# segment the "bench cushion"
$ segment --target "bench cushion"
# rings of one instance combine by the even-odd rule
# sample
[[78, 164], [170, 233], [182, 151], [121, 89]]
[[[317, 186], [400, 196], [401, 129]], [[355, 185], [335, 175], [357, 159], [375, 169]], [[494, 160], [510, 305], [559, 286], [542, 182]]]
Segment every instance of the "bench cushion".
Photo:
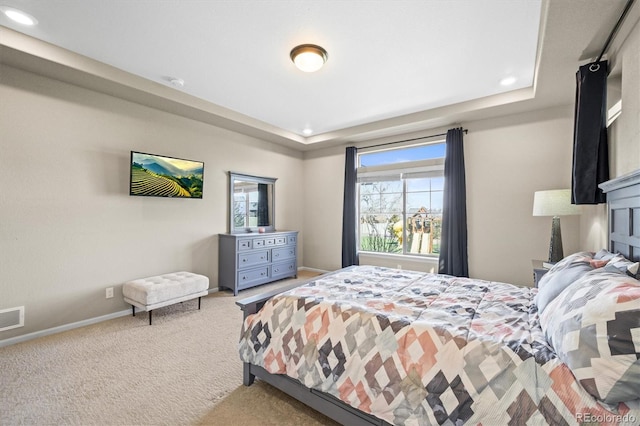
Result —
[[209, 285], [209, 281], [207, 277], [202, 275], [186, 272], [176, 272], [167, 274], [139, 279], [127, 282], [123, 286], [123, 294], [126, 301], [142, 308], [157, 307], [200, 296], [206, 295]]

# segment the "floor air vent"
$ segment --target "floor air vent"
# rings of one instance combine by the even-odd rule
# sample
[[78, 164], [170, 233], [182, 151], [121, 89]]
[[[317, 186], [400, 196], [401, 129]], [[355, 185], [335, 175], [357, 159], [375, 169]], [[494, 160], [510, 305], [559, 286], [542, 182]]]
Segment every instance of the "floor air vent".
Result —
[[0, 310], [0, 331], [3, 331], [24, 326], [24, 306], [19, 307]]

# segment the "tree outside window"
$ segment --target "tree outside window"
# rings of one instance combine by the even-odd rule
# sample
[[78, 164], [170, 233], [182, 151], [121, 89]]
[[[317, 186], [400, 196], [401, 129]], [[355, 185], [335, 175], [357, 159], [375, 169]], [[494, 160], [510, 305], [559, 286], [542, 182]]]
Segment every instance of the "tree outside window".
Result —
[[[444, 179], [443, 175], [444, 152], [443, 143], [441, 147], [430, 145], [427, 150], [414, 147], [391, 151], [386, 157], [389, 164], [385, 164], [385, 156], [380, 152], [361, 154], [361, 165], [358, 170], [359, 180], [359, 236], [360, 250], [366, 252], [391, 253], [417, 255], [438, 255], [440, 248]], [[373, 159], [378, 163], [368, 167], [361, 166], [368, 160], [370, 165]]]

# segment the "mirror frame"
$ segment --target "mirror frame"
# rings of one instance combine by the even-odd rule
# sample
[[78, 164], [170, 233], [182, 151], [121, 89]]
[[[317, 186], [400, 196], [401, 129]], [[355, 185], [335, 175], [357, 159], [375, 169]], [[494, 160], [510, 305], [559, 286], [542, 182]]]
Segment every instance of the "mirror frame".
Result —
[[[228, 225], [229, 233], [236, 234], [258, 232], [258, 228], [264, 228], [266, 233], [275, 231], [275, 185], [277, 178], [262, 177], [233, 172], [229, 171], [229, 198]], [[234, 228], [234, 204], [235, 182], [238, 181], [245, 181], [266, 184], [271, 184], [271, 222], [269, 226], [260, 226], [240, 228]]]

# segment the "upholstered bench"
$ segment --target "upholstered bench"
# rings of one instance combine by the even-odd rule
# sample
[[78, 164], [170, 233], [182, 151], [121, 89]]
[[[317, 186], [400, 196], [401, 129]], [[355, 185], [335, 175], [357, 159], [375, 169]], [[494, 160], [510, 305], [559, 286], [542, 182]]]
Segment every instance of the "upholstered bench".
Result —
[[132, 311], [134, 317], [136, 307], [149, 312], [149, 325], [152, 325], [152, 312], [154, 309], [170, 305], [192, 299], [198, 297], [198, 309], [200, 309], [201, 303], [201, 297], [208, 295], [209, 279], [205, 276], [187, 272], [177, 272], [162, 275], [138, 279], [124, 283], [123, 288], [124, 301], [132, 305]]

